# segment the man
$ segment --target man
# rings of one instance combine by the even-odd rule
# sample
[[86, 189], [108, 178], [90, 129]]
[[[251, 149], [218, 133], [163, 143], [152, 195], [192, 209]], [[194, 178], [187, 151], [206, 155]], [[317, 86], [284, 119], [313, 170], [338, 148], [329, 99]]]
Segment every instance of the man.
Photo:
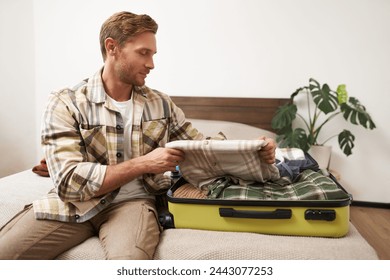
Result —
[[[176, 149], [163, 148], [167, 142], [180, 139], [204, 139], [203, 135], [187, 122], [183, 113], [168, 96], [145, 86], [145, 79], [154, 66], [153, 57], [157, 51], [155, 35], [157, 31], [157, 23], [147, 15], [136, 15], [126, 11], [115, 14], [105, 21], [100, 31], [100, 41], [104, 67], [91, 77], [73, 88], [51, 93], [43, 120], [41, 140], [50, 175], [56, 187], [45, 198], [35, 201], [10, 221], [0, 232], [0, 259], [52, 259], [94, 235], [99, 236], [108, 259], [151, 259], [159, 240], [160, 231], [155, 204], [155, 195], [163, 193], [170, 186], [170, 179], [163, 174], [173, 170], [184, 158], [184, 153]], [[269, 143], [261, 152], [262, 159], [270, 163], [274, 162], [275, 143], [269, 139]]]

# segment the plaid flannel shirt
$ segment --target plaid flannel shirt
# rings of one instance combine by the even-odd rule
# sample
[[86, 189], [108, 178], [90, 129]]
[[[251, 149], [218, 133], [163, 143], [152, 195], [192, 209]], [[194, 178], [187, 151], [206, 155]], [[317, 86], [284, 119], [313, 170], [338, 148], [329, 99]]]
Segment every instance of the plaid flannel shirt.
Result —
[[[117, 164], [123, 161], [124, 146], [123, 121], [121, 114], [106, 96], [101, 77], [101, 69], [93, 76], [71, 89], [67, 88], [51, 94], [44, 114], [41, 135], [41, 140], [50, 175], [55, 187], [45, 198], [33, 202], [36, 219], [52, 219], [62, 221], [83, 222], [89, 219], [108, 206], [120, 189], [95, 199], [94, 195], [101, 187], [105, 174], [107, 165]], [[144, 86], [134, 88], [133, 92], [134, 104], [134, 116], [131, 137], [132, 157], [139, 157], [158, 147], [164, 147], [167, 142], [180, 139], [204, 139], [203, 135], [196, 130], [190, 123], [186, 122], [184, 114], [181, 109], [176, 106], [167, 95]], [[159, 194], [169, 188], [171, 182], [169, 177], [159, 174], [144, 174], [142, 178], [146, 192], [153, 194]]]

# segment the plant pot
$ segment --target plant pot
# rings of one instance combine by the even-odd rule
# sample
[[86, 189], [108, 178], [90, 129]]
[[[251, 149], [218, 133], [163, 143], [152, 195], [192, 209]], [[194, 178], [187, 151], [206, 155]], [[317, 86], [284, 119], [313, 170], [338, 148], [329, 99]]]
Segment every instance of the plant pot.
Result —
[[308, 153], [316, 160], [318, 164], [320, 169], [328, 169], [329, 167], [331, 155], [332, 147], [330, 146], [324, 146], [314, 145], [309, 149]]

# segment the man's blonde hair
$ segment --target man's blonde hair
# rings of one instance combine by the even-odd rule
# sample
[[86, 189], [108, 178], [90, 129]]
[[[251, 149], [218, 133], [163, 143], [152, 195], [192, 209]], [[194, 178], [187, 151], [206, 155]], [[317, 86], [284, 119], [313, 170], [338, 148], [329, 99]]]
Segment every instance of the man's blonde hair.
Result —
[[152, 32], [156, 34], [158, 27], [157, 23], [148, 15], [139, 15], [124, 11], [122, 12], [116, 13], [107, 19], [103, 24], [100, 31], [100, 47], [104, 62], [107, 56], [105, 46], [105, 39], [110, 38], [116, 40], [121, 47], [132, 37], [136, 36], [136, 35], [147, 31]]

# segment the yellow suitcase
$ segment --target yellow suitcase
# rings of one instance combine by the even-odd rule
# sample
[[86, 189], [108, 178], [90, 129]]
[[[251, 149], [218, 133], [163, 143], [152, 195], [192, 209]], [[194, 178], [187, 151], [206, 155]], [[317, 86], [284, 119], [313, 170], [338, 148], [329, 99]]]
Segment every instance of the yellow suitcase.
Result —
[[160, 221], [165, 228], [181, 228], [223, 231], [250, 232], [268, 234], [306, 236], [337, 237], [341, 237], [347, 234], [349, 229], [349, 208], [352, 198], [341, 186], [330, 173], [330, 177], [345, 194], [345, 198], [334, 200], [296, 200], [292, 201], [282, 200], [234, 200], [179, 198], [173, 196], [173, 192], [187, 182], [181, 177], [170, 189], [167, 194], [168, 208], [169, 212], [160, 217]]

